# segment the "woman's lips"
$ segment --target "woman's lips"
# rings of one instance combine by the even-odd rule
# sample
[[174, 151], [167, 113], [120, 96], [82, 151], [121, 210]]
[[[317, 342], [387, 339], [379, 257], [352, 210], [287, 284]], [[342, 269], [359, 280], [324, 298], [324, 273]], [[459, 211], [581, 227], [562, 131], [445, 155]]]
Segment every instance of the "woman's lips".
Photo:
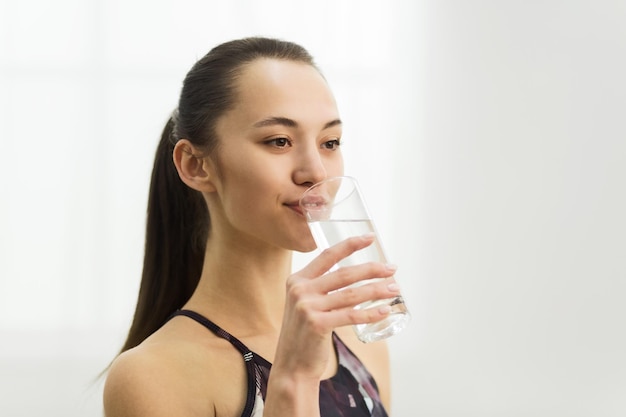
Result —
[[285, 203], [285, 205], [302, 216], [304, 215], [303, 212], [302, 208], [300, 206], [299, 202], [292, 202], [290, 203]]

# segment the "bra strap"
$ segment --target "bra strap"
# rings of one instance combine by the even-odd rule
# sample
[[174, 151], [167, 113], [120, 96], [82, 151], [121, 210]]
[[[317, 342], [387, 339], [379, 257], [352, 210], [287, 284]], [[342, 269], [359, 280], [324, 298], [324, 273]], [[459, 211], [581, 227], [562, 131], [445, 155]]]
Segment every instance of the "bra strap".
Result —
[[254, 406], [256, 396], [257, 374], [253, 361], [254, 355], [252, 351], [239, 340], [205, 317], [195, 311], [182, 309], [174, 312], [168, 319], [168, 320], [176, 316], [185, 316], [194, 320], [210, 330], [218, 336], [230, 342], [242, 355], [247, 369], [248, 378], [248, 383], [246, 404], [242, 416], [250, 415]]

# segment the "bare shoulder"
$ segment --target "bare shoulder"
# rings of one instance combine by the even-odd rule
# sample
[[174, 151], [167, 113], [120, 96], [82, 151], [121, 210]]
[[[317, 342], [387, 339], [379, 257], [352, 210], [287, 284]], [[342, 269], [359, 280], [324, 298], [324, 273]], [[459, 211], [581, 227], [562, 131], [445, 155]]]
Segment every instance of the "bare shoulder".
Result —
[[[107, 417], [116, 417], [135, 416], [139, 417], [182, 416], [195, 416], [198, 411], [193, 399], [196, 395], [195, 391], [203, 382], [194, 375], [193, 368], [188, 368], [182, 358], [190, 347], [175, 343], [150, 343], [136, 347], [122, 354], [112, 363], [106, 382], [104, 392], [104, 401], [105, 413]], [[210, 402], [210, 387], [206, 386], [205, 399]], [[188, 356], [192, 362], [197, 355], [192, 354]], [[208, 412], [212, 407], [207, 407], [204, 411]], [[212, 372], [207, 365], [206, 372]]]
[[241, 407], [239, 398], [245, 398], [241, 391], [241, 386], [245, 387], [245, 368], [238, 355], [218, 340], [201, 332], [199, 337], [194, 337], [194, 330], [188, 331], [189, 324], [184, 323], [160, 330], [140, 345], [119, 355], [112, 364], [105, 383], [103, 400], [106, 417], [156, 417], [177, 415], [181, 417], [214, 416], [217, 410], [228, 411], [220, 414], [229, 415], [231, 407], [235, 411]]
[[170, 413], [169, 407], [176, 407], [168, 397], [176, 390], [166, 390], [159, 381], [164, 378], [163, 371], [169, 374], [173, 371], [158, 359], [158, 352], [153, 352], [149, 349], [138, 347], [122, 354], [114, 361], [109, 371], [105, 385], [103, 398], [106, 417], [137, 416], [164, 416]]

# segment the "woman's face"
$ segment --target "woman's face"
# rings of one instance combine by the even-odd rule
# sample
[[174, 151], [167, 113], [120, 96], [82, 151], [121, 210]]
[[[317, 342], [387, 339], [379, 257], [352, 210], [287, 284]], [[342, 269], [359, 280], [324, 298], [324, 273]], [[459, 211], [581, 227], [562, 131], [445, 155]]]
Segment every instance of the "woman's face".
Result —
[[298, 204], [299, 197], [309, 186], [328, 177], [343, 174], [343, 162], [339, 147], [342, 130], [336, 103], [327, 83], [315, 68], [306, 64], [284, 60], [260, 59], [246, 66], [238, 82], [238, 95], [235, 107], [219, 119], [216, 130], [219, 143], [216, 156], [216, 176], [214, 183], [216, 191], [209, 196], [213, 233], [227, 233], [237, 239], [249, 239], [299, 251], [313, 251], [315, 245]]

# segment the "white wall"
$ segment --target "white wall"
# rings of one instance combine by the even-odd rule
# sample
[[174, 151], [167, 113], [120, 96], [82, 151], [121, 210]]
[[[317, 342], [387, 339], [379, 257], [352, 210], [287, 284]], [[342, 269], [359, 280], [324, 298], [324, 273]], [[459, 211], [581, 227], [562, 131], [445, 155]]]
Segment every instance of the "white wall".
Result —
[[392, 259], [401, 266], [398, 275], [415, 319], [408, 331], [391, 339], [394, 373], [394, 416], [457, 416], [619, 416], [626, 414], [626, 337], [624, 333], [626, 282], [626, 198], [623, 190], [626, 177], [626, 80], [626, 7], [622, 1], [450, 1], [323, 1], [302, 3], [283, 1], [107, 1], [61, 0], [56, 2], [0, 0], [0, 141], [4, 155], [0, 177], [0, 416], [99, 415], [101, 382], [90, 383], [120, 347], [133, 309], [140, 271], [146, 192], [154, 147], [165, 118], [175, 104], [181, 80], [191, 64], [217, 42], [254, 33], [279, 36], [300, 42], [311, 50], [334, 87], [346, 125], [345, 150], [348, 172], [360, 178]]
[[[397, 161], [396, 178], [411, 178], [395, 196], [397, 222], [393, 224], [403, 265], [416, 273], [411, 282], [413, 311], [418, 318], [398, 350], [397, 377], [413, 384], [398, 383], [396, 395], [413, 402], [413, 406], [399, 405], [400, 415], [453, 416], [626, 416], [626, 303], [626, 78], [626, 4], [622, 1], [485, 1], [427, 1], [421, 10], [419, 38], [419, 114], [403, 121], [406, 134], [394, 145]], [[411, 150], [406, 146], [411, 140], [418, 145]]]

